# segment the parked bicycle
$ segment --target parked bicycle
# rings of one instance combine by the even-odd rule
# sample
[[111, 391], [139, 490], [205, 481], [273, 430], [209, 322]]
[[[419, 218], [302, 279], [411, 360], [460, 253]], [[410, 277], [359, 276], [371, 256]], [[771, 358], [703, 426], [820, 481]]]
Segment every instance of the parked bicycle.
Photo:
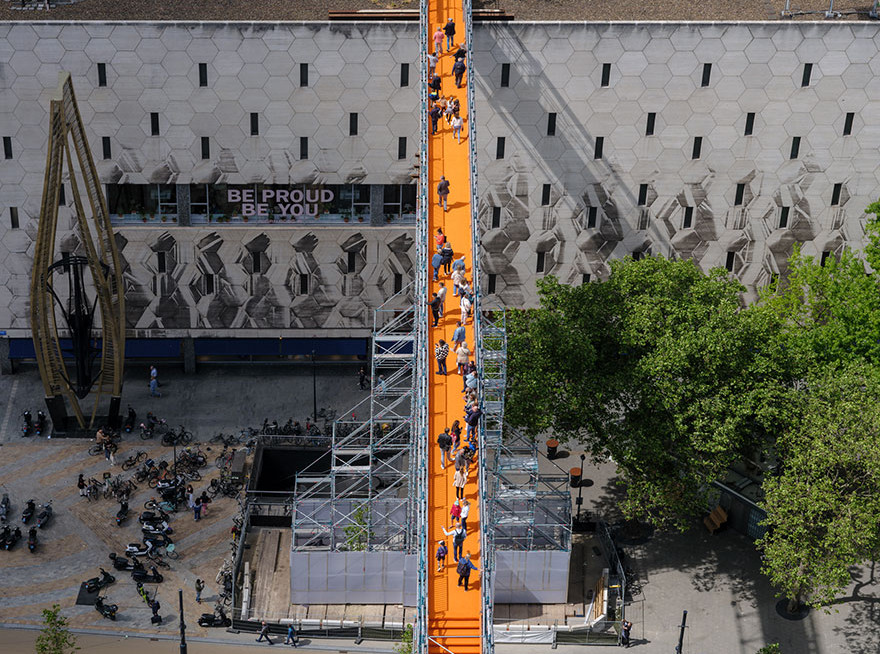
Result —
[[147, 453], [144, 451], [137, 451], [128, 457], [121, 465], [122, 469], [126, 471], [132, 468], [142, 462], [147, 458]]

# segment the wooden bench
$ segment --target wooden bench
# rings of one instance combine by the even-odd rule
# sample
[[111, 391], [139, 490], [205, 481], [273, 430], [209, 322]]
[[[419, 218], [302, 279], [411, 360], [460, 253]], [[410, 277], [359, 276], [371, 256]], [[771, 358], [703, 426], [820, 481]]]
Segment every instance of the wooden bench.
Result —
[[728, 520], [728, 516], [725, 510], [719, 505], [712, 510], [704, 519], [703, 521], [710, 533], [713, 534]]

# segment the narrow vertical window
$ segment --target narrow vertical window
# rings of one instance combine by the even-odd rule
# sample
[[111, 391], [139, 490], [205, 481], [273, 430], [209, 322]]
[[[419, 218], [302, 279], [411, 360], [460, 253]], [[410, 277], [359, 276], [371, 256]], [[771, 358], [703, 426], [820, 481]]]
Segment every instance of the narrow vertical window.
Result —
[[810, 86], [813, 65], [812, 63], [805, 63], [804, 65], [801, 86], [806, 87]]
[[597, 217], [598, 213], [597, 211], [597, 207], [591, 206], [588, 209], [587, 228], [592, 229], [597, 227]]
[[602, 65], [601, 82], [601, 87], [608, 87], [610, 83], [611, 65], [610, 63], [605, 63]]
[[400, 87], [409, 87], [409, 71], [410, 73], [409, 63], [402, 63], [400, 70]]
[[399, 273], [394, 273], [393, 291], [395, 294], [402, 291], [403, 283], [403, 275]]
[[593, 159], [602, 159], [603, 155], [604, 143], [604, 137], [598, 136], [595, 138], [594, 155]]
[[843, 136], [848, 136], [852, 134], [852, 131], [854, 119], [854, 113], [849, 111], [846, 115], [845, 120], [843, 131]]
[[693, 224], [693, 212], [694, 208], [691, 206], [684, 207], [684, 211], [683, 224], [682, 222], [683, 229], [688, 229], [692, 228]]
[[255, 136], [259, 135], [259, 114], [255, 112], [250, 112], [250, 135]]
[[503, 63], [501, 67], [501, 76], [500, 87], [509, 87], [510, 75], [510, 63]]
[[309, 157], [309, 144], [308, 137], [300, 137], [300, 153], [299, 160], [307, 160]]
[[13, 158], [12, 143], [11, 137], [5, 135], [2, 140], [3, 144], [4, 158], [8, 160]]
[[545, 264], [545, 252], [538, 252], [537, 254], [536, 269], [536, 273], [543, 273]]
[[[110, 137], [102, 137], [102, 149], [103, 159], [107, 160], [111, 159], [112, 154], [111, 147], [111, 142]], [[5, 138], [4, 140], [4, 149], [5, 147]], [[6, 158], [11, 158], [11, 155]]]
[[59, 190], [59, 199], [58, 201], [60, 206], [66, 205], [66, 197], [65, 186], [61, 183]]
[[492, 207], [491, 229], [500, 228], [501, 216], [501, 206]]
[[647, 136], [651, 136], [655, 134], [656, 112], [649, 112], [647, 115], [645, 134]]
[[306, 296], [309, 292], [309, 274], [299, 274], [299, 293]]
[[215, 291], [215, 280], [213, 274], [206, 274], [204, 280], [205, 278], [205, 295], [213, 295]]
[[744, 136], [749, 136], [753, 135], [755, 118], [755, 112], [748, 112], [746, 116], [745, 127], [744, 132]]
[[701, 87], [708, 87], [710, 83], [711, 77], [712, 63], [704, 63], [703, 66], [702, 72]]
[[733, 270], [735, 259], [735, 251], [727, 251], [726, 256], [725, 267], [728, 272], [733, 272]]
[[547, 132], [547, 136], [554, 136], [556, 133], [556, 125], [557, 113], [553, 112], [548, 113]]
[[498, 137], [496, 144], [496, 159], [503, 159], [505, 154], [505, 137]]
[[780, 229], [784, 229], [788, 227], [789, 220], [790, 206], [781, 206], [780, 209], [779, 222], [778, 226]]
[[98, 85], [100, 87], [107, 87], [106, 63], [97, 63]]
[[210, 159], [210, 137], [201, 137], [200, 141], [201, 145], [201, 157], [203, 160]]
[[745, 183], [740, 183], [736, 185], [735, 199], [734, 206], [741, 206], [743, 202], [744, 196], [745, 187]]
[[544, 184], [542, 188], [541, 206], [546, 206], [550, 204], [551, 184]]
[[150, 112], [151, 136], [160, 136], [159, 118], [159, 114], [156, 112]]
[[398, 137], [398, 160], [402, 160], [406, 159], [407, 155], [407, 137]]
[[703, 137], [698, 136], [694, 138], [692, 153], [692, 159], [696, 160], [701, 157], [701, 152]]
[[647, 201], [648, 184], [639, 184], [638, 202], [638, 206], [645, 206]]
[[801, 138], [802, 137], [796, 136], [792, 138], [792, 142], [790, 152], [790, 159], [794, 159], [798, 158], [800, 146]]
[[590, 283], [591, 279], [591, 274], [589, 273], [583, 273], [582, 276], [582, 284], [586, 284]]
[[9, 207], [10, 215], [10, 219], [11, 229], [18, 229], [20, 225], [19, 224], [19, 216], [18, 207]]
[[356, 252], [350, 250], [347, 254], [347, 273], [354, 273], [356, 270]]
[[167, 273], [167, 266], [166, 251], [158, 251], [157, 254], [157, 269], [158, 273]]
[[309, 87], [309, 70], [308, 63], [301, 63], [299, 67], [300, 79], [300, 87]]
[[496, 290], [496, 285], [497, 275], [490, 273], [488, 276], [488, 282], [487, 293], [491, 295], [491, 294], [495, 294]]
[[207, 63], [198, 63], [199, 87], [207, 87], [208, 85]]
[[834, 183], [831, 202], [831, 206], [835, 206], [839, 205], [842, 188], [842, 183]]
[[356, 136], [358, 133], [358, 113], [349, 113], [349, 136]]
[[253, 274], [262, 274], [262, 269], [261, 252], [253, 252], [251, 255], [252, 270]]
[[830, 251], [823, 251], [821, 256], [820, 265], [822, 267], [824, 267], [828, 258], [830, 255]]

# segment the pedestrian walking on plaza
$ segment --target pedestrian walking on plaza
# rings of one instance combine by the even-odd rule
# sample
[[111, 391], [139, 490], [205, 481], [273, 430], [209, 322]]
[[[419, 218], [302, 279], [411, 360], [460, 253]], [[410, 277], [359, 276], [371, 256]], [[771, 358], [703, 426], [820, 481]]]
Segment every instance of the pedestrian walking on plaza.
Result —
[[472, 304], [467, 295], [462, 295], [460, 301], [461, 317], [461, 321], [463, 325], [467, 325], [467, 320], [471, 310]]
[[430, 304], [433, 320], [433, 327], [437, 327], [440, 316], [440, 300], [436, 292], [432, 294], [432, 299], [429, 304]]
[[436, 54], [428, 52], [427, 56], [428, 70], [428, 78], [431, 79], [435, 76], [436, 66], [439, 60], [439, 58]]
[[186, 494], [187, 504], [188, 508], [193, 509], [195, 505], [195, 499], [194, 490], [192, 485], [187, 485], [186, 490]]
[[437, 187], [438, 201], [438, 205], [443, 207], [445, 213], [448, 209], [448, 197], [450, 189], [450, 185], [445, 176], [441, 176], [440, 180]]
[[269, 627], [266, 621], [262, 621], [261, 626], [261, 630], [259, 636], [256, 640], [256, 642], [260, 642], [264, 639], [272, 646], [274, 644], [269, 635]]
[[469, 501], [462, 498], [461, 501], [461, 511], [460, 515], [461, 525], [467, 531], [467, 519], [469, 515], [470, 505]]
[[[440, 282], [439, 288], [437, 293], [441, 301], [440, 313], [441, 317], [444, 315], [445, 309], [445, 301], [447, 293], [447, 289], [444, 282]], [[441, 257], [443, 256], [441, 253]]]
[[458, 368], [459, 375], [465, 376], [470, 362], [470, 358], [471, 352], [468, 348], [466, 342], [463, 342], [456, 350], [456, 361]]
[[452, 338], [453, 347], [457, 348], [460, 345], [465, 342], [466, 335], [466, 331], [464, 327], [461, 323], [461, 321], [457, 321], [456, 326]]
[[436, 249], [438, 252], [441, 250], [447, 239], [441, 228], [438, 228], [435, 237]]
[[431, 120], [432, 128], [432, 134], [436, 134], [438, 130], [438, 126], [439, 120], [442, 114], [442, 109], [436, 104], [429, 110], [429, 115]]
[[288, 644], [293, 646], [296, 649], [298, 637], [297, 639], [295, 628], [292, 622], [291, 624], [288, 625], [287, 635], [284, 644]]
[[149, 383], [150, 395], [153, 397], [161, 397], [161, 393], [158, 392], [158, 385], [159, 387], [157, 370], [154, 366], [150, 366], [150, 379]]
[[204, 490], [199, 499], [201, 500], [201, 517], [207, 516], [208, 512], [208, 506], [212, 501], [208, 496]]
[[194, 502], [193, 510], [194, 516], [194, 521], [199, 521], [201, 518], [201, 511], [202, 507], [201, 502], [201, 498], [196, 498]]
[[441, 250], [441, 260], [444, 270], [444, 274], [449, 275], [451, 271], [451, 266], [454, 256], [454, 252], [450, 242], [447, 241]]
[[197, 603], [201, 603], [201, 594], [205, 587], [204, 583], [201, 579], [197, 578], [195, 582], [194, 586], [196, 593], [196, 599]]
[[458, 449], [461, 439], [461, 429], [459, 420], [455, 420], [451, 426], [450, 431], [453, 440], [452, 451]]
[[360, 390], [365, 390], [367, 382], [367, 374], [365, 369], [366, 368], [362, 366], [359, 370], [358, 375], [358, 385]]
[[451, 521], [453, 525], [458, 521], [460, 521], [461, 511], [461, 505], [459, 499], [456, 499], [451, 507], [450, 511]]
[[463, 545], [467, 535], [466, 531], [460, 526], [455, 527], [454, 525], [452, 531], [447, 531], [444, 526], [442, 528], [446, 536], [453, 536], [453, 557], [455, 562], [458, 562], [461, 557]]
[[456, 469], [453, 480], [453, 485], [455, 489], [457, 499], [464, 499], [464, 489], [467, 482], [467, 473], [462, 469]]
[[84, 474], [80, 473], [76, 484], [79, 491], [79, 496], [87, 496], [87, 489], [86, 491], [87, 486], [84, 480]]
[[447, 375], [447, 368], [446, 359], [449, 354], [449, 345], [441, 338], [435, 348], [435, 355], [438, 365], [438, 370], [437, 374], [442, 375]]
[[445, 564], [446, 557], [448, 553], [448, 549], [446, 545], [444, 540], [440, 540], [438, 546], [436, 554], [436, 558], [438, 563], [437, 572], [441, 572]]
[[437, 438], [437, 443], [441, 453], [441, 469], [445, 469], [445, 463], [447, 459], [452, 460], [450, 453], [450, 449], [452, 445], [452, 439], [449, 428], [446, 428], [443, 433], [439, 434]]
[[446, 24], [443, 29], [444, 34], [445, 33], [447, 41], [447, 53], [454, 47], [455, 24], [452, 18], [449, 18]]
[[464, 122], [462, 117], [456, 114], [452, 119], [451, 124], [453, 131], [453, 135], [457, 140], [458, 144], [460, 144], [461, 140], [462, 127]]
[[628, 648], [630, 644], [631, 631], [633, 626], [632, 622], [625, 620], [622, 623], [620, 638], [620, 644]]
[[433, 39], [435, 46], [434, 55], [439, 58], [442, 50], [442, 44], [444, 36], [443, 27], [439, 26], [433, 35]]
[[462, 80], [464, 74], [466, 70], [466, 66], [463, 59], [456, 59], [453, 65], [452, 70], [454, 76], [455, 82], [457, 88], [461, 88]]
[[442, 264], [442, 255], [438, 252], [432, 256], [431, 264], [434, 271], [433, 281], [439, 281], [439, 271]]
[[150, 608], [152, 612], [151, 623], [156, 624], [161, 624], [162, 620], [161, 616], [159, 616], [159, 611], [161, 606], [157, 599], [153, 599], [149, 604], [149, 608]]
[[470, 552], [464, 557], [462, 557], [457, 566], [457, 571], [459, 575], [458, 586], [464, 585], [464, 590], [468, 592], [468, 583], [471, 570], [478, 571], [480, 570], [470, 561]]

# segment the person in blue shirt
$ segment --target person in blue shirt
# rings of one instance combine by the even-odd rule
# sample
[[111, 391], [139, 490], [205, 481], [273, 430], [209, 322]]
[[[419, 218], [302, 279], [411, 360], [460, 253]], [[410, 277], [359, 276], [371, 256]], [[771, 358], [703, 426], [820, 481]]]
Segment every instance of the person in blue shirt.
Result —
[[468, 583], [471, 570], [480, 571], [470, 560], [470, 553], [468, 553], [460, 559], [457, 567], [457, 571], [459, 575], [458, 586], [462, 586], [462, 581], [464, 586], [464, 590], [468, 592]]
[[458, 348], [458, 346], [465, 342], [466, 338], [466, 332], [465, 328], [461, 323], [461, 321], [457, 321], [457, 325], [455, 330], [453, 334], [452, 341], [454, 348]]

